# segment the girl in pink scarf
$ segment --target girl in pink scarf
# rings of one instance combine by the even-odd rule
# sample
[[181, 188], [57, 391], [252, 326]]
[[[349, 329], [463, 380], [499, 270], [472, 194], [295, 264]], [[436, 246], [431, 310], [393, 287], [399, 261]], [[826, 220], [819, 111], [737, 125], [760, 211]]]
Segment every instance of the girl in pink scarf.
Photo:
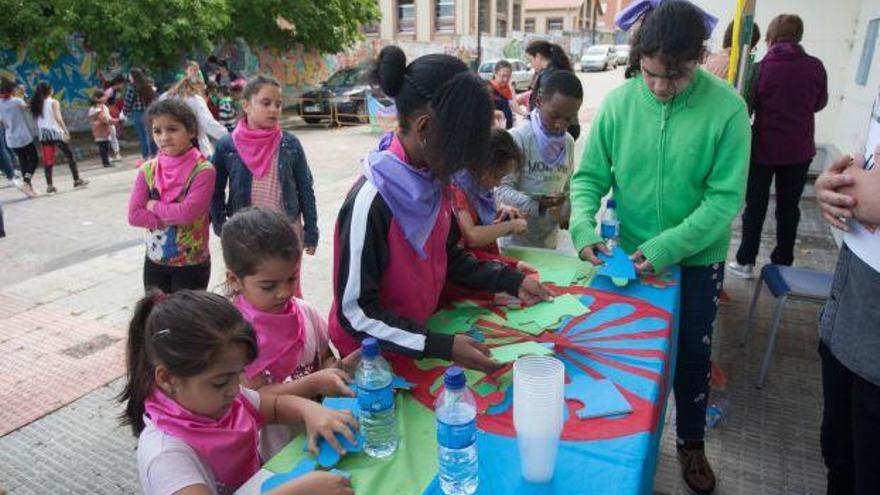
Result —
[[178, 100], [168, 99], [152, 104], [147, 112], [152, 134], [159, 148], [158, 157], [143, 164], [137, 176], [128, 205], [129, 225], [146, 228], [146, 255], [143, 278], [146, 292], [156, 287], [167, 293], [182, 289], [207, 289], [210, 273], [209, 232], [209, 209], [215, 181], [215, 170], [192, 143], [198, 133], [197, 118], [190, 108]]
[[[306, 397], [327, 396], [355, 396], [348, 384], [352, 377], [335, 360], [329, 349], [329, 339], [326, 320], [307, 302], [294, 296], [300, 256], [300, 240], [287, 218], [277, 210], [252, 206], [237, 213], [224, 224], [221, 240], [227, 270], [227, 285], [233, 296], [233, 303], [255, 330], [258, 355], [244, 370], [244, 384], [250, 388], [273, 393], [292, 394]], [[353, 364], [354, 356], [345, 361], [346, 366]]]
[[[236, 490], [260, 469], [262, 460], [259, 443], [260, 428], [266, 423], [303, 424], [313, 454], [319, 435], [344, 454], [334, 435], [340, 434], [354, 441], [355, 420], [348, 411], [333, 411], [307, 399], [248, 390], [239, 386], [241, 372], [257, 355], [256, 341], [252, 328], [224, 297], [206, 292], [184, 290], [169, 296], [157, 291], [139, 301], [129, 329], [127, 361], [128, 381], [120, 399], [125, 403], [124, 423], [131, 426], [138, 438], [138, 465], [143, 492], [148, 495], [174, 493], [188, 488], [194, 493], [227, 494]], [[286, 493], [352, 493], [347, 479], [327, 473], [313, 473], [285, 484]]]

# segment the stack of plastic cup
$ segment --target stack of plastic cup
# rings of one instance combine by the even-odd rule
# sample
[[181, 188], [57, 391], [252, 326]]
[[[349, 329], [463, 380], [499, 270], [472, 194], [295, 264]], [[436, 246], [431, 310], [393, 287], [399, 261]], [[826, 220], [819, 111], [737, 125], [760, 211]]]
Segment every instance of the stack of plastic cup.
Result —
[[513, 418], [518, 442], [522, 474], [526, 481], [534, 483], [545, 483], [552, 480], [563, 423], [564, 391], [564, 364], [556, 358], [548, 356], [527, 356], [517, 360], [514, 364]]

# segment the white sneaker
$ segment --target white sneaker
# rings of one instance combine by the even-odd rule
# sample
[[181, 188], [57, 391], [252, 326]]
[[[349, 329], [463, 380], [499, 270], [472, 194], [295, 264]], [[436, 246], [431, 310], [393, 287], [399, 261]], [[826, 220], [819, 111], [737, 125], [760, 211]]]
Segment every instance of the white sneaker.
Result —
[[754, 279], [754, 264], [741, 265], [736, 261], [731, 261], [727, 266], [730, 272], [735, 276], [745, 279]]

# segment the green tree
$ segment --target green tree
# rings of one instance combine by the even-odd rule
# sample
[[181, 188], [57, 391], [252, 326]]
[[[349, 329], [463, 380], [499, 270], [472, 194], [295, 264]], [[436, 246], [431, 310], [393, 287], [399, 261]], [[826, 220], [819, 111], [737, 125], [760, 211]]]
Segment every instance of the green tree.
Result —
[[361, 38], [361, 26], [380, 18], [376, 0], [229, 0], [233, 21], [227, 34], [227, 39], [239, 38], [255, 46], [274, 48], [283, 51], [301, 45], [308, 49], [314, 49], [326, 53], [334, 53], [342, 50]]

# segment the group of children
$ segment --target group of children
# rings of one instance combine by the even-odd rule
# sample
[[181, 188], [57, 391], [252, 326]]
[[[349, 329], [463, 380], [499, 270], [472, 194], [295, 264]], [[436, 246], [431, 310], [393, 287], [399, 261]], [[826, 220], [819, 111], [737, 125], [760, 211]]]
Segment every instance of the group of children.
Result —
[[[549, 291], [532, 276], [533, 268], [501, 256], [495, 241], [510, 234], [528, 238], [532, 217], [541, 221], [559, 203], [567, 192], [563, 184], [574, 168], [570, 139], [564, 131], [580, 105], [582, 92], [574, 74], [552, 78], [530, 117], [541, 122], [526, 125], [518, 138], [491, 126], [492, 103], [484, 83], [456, 58], [444, 55], [427, 55], [408, 64], [401, 50], [390, 46], [381, 52], [374, 77], [399, 108], [399, 131], [383, 136], [377, 149], [366, 155], [362, 177], [355, 183], [339, 213], [334, 240], [334, 303], [328, 320], [301, 298], [300, 265], [303, 251], [313, 254], [318, 242], [317, 215], [311, 176], [300, 141], [280, 128], [281, 86], [271, 78], [257, 77], [248, 82], [241, 94], [243, 116], [230, 135], [220, 140], [209, 162], [198, 148], [198, 120], [190, 108], [178, 99], [159, 100], [147, 109], [147, 122], [160, 152], [141, 166], [129, 201], [129, 222], [148, 230], [144, 274], [146, 297], [139, 302], [129, 332], [125, 420], [139, 437], [138, 461], [142, 486], [146, 493], [228, 493], [237, 488], [304, 426], [313, 451], [320, 436], [341, 451], [336, 433], [351, 438], [358, 423], [348, 414], [331, 411], [308, 399], [324, 396], [354, 396], [350, 384], [361, 338], [377, 336], [393, 361], [402, 356], [447, 358], [476, 369], [497, 369], [485, 346], [467, 335], [447, 336], [429, 332], [423, 324], [441, 303], [441, 294], [504, 292], [528, 304], [550, 298]], [[352, 493], [347, 479], [326, 473], [314, 473], [279, 487], [279, 493]], [[220, 237], [225, 264], [227, 297], [206, 293], [210, 271], [209, 222]], [[505, 182], [510, 190], [546, 177], [553, 179], [542, 190], [525, 190], [533, 202], [498, 207], [493, 189]], [[557, 147], [545, 157], [540, 146]]]

